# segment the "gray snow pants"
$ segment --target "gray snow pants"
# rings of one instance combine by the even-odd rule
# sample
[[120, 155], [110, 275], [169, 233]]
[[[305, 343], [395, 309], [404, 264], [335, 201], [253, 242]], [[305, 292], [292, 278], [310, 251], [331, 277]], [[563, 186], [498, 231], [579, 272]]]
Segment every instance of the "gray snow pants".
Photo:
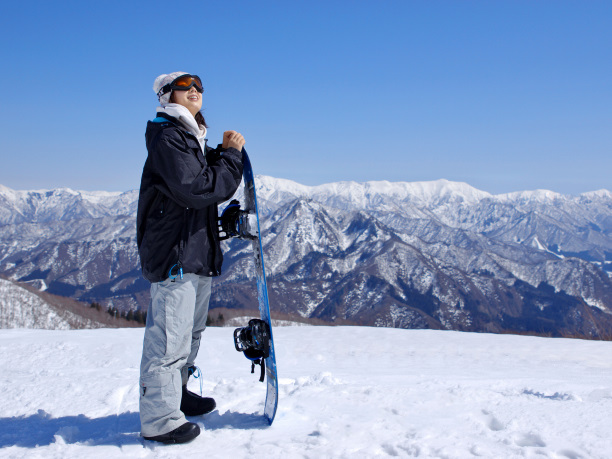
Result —
[[199, 348], [201, 335], [205, 328], [211, 291], [211, 278], [188, 273], [181, 279], [177, 277], [173, 283], [169, 278], [162, 282], [151, 284], [151, 301], [148, 308], [140, 372], [140, 407], [141, 435], [148, 437], [166, 434], [187, 422], [184, 415], [180, 410], [182, 387], [188, 380], [188, 367], [193, 365]]

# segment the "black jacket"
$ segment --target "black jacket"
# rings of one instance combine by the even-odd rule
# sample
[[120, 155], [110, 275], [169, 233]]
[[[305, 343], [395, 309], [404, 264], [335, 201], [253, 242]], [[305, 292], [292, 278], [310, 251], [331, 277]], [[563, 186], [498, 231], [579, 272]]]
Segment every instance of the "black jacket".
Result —
[[196, 137], [180, 127], [177, 120], [164, 113], [159, 113], [157, 119], [148, 122], [145, 136], [148, 154], [143, 170], [137, 211], [137, 240], [143, 275], [150, 282], [159, 282], [168, 278], [171, 268], [175, 276], [181, 266], [184, 273], [194, 273], [206, 276], [216, 276], [220, 274], [223, 259], [217, 230], [218, 210], [217, 204], [230, 198], [238, 188], [242, 177], [242, 153], [234, 148], [225, 149], [205, 147], [205, 157]]

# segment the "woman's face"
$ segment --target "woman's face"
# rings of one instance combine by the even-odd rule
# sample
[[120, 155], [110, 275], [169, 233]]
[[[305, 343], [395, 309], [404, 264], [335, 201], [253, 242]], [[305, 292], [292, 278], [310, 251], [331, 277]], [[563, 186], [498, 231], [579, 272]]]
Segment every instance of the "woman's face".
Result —
[[193, 85], [188, 91], [174, 89], [172, 93], [173, 97], [172, 98], [175, 103], [185, 106], [192, 114], [194, 116], [201, 110], [202, 106], [202, 94], [197, 91]]

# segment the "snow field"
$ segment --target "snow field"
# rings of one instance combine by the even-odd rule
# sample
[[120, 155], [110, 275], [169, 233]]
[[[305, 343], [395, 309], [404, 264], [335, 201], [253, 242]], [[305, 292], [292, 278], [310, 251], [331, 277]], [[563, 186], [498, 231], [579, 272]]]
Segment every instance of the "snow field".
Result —
[[[0, 457], [110, 458], [115, 457], [169, 458], [195, 454], [203, 457], [322, 458], [412, 457], [431, 458], [510, 458], [535, 457], [562, 458], [609, 458], [612, 448], [612, 342], [603, 342], [418, 330], [404, 330], [358, 327], [279, 327], [274, 329], [280, 384], [279, 406], [275, 423], [269, 428], [262, 415], [266, 388], [250, 370], [250, 362], [233, 349], [232, 328], [208, 328], [197, 362], [204, 374], [203, 391], [217, 400], [218, 410], [204, 417], [189, 418], [201, 426], [203, 433], [190, 444], [166, 446], [143, 440], [139, 435], [138, 398], [138, 376], [143, 329], [107, 329], [68, 331], [0, 330]], [[190, 379], [189, 389], [199, 392], [199, 379]]]

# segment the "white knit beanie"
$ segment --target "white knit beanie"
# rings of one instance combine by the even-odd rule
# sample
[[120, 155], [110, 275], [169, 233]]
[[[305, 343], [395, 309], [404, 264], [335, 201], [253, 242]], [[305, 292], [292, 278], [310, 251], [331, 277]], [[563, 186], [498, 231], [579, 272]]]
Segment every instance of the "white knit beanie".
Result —
[[183, 75], [187, 75], [189, 72], [176, 72], [169, 74], [163, 74], [157, 77], [154, 82], [153, 89], [159, 100], [161, 106], [164, 107], [169, 103], [172, 91], [170, 91], [160, 96], [158, 94], [161, 89], [167, 84], [169, 84], [177, 78]]

